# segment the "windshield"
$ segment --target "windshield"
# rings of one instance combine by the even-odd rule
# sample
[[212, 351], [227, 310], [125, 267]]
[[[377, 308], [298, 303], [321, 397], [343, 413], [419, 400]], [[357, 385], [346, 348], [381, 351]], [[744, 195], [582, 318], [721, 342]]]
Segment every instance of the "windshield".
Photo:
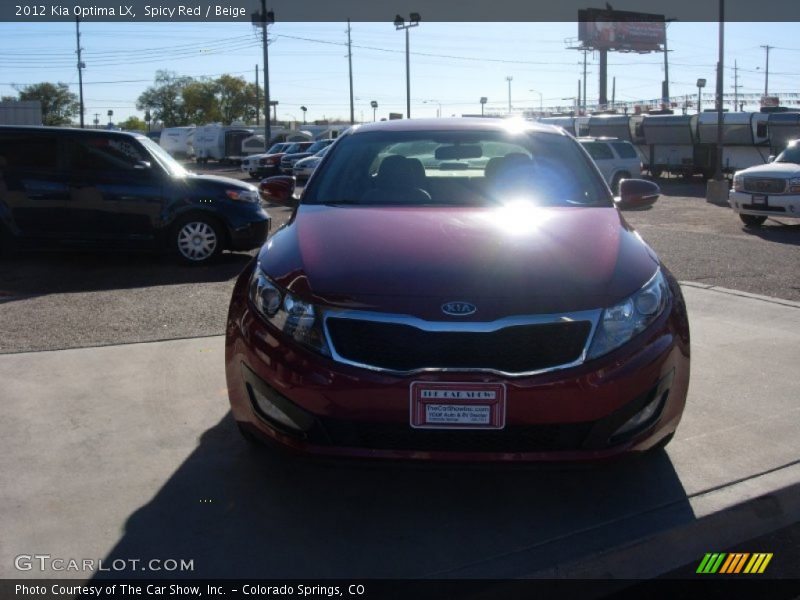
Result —
[[266, 153], [271, 154], [280, 152], [283, 147], [284, 147], [285, 143], [276, 143], [266, 151], [268, 152]]
[[327, 140], [321, 140], [314, 143], [306, 149], [306, 152], [309, 152], [313, 154], [319, 151], [328, 146], [330, 142]]
[[786, 148], [776, 159], [775, 162], [784, 163], [793, 163], [800, 164], [800, 144], [794, 143]]
[[485, 131], [438, 131], [366, 132], [349, 135], [341, 139], [304, 196], [303, 203], [312, 204], [456, 205], [487, 206], [521, 201], [550, 206], [613, 206], [613, 200], [591, 161], [571, 137], [553, 133], [529, 132], [513, 135], [504, 131], [489, 130]]
[[159, 145], [148, 138], [142, 136], [136, 138], [156, 160], [171, 176], [178, 177], [186, 176], [189, 172]]

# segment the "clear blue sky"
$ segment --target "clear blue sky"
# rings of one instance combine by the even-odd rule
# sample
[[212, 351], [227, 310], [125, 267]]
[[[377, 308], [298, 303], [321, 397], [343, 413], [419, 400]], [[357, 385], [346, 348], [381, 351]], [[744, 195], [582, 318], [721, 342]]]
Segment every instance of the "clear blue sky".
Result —
[[[537, 108], [541, 92], [544, 106], [568, 105], [582, 74], [582, 53], [566, 48], [577, 35], [577, 23], [424, 23], [411, 30], [411, 51], [412, 76], [412, 113], [414, 117], [435, 116], [440, 104], [443, 115], [480, 112], [479, 97], [488, 96], [488, 109], [505, 110], [508, 100], [507, 76], [512, 76], [512, 106]], [[254, 66], [262, 63], [259, 31], [245, 23], [81, 23], [87, 121], [99, 112], [104, 123], [107, 110], [113, 108], [115, 121], [140, 112], [135, 109], [136, 98], [151, 83], [156, 69], [168, 69], [183, 75], [214, 76], [227, 72], [254, 80]], [[302, 119], [300, 105], [308, 106], [308, 120], [349, 116], [345, 23], [277, 23], [270, 28], [270, 78], [272, 98], [279, 100], [278, 119]], [[13, 84], [20, 86], [41, 81], [63, 81], [77, 93], [74, 23], [1, 23], [0, 28], [0, 95], [14, 94]], [[763, 93], [765, 43], [776, 47], [770, 52], [770, 92], [800, 92], [800, 43], [797, 23], [727, 23], [726, 28], [726, 91], [733, 92], [733, 60], [738, 61], [740, 93]], [[378, 118], [393, 112], [405, 113], [405, 76], [404, 35], [388, 23], [352, 23], [355, 120], [372, 120], [371, 100], [379, 101]], [[713, 93], [717, 47], [717, 24], [676, 22], [669, 25], [671, 95], [696, 94], [695, 81], [701, 76], [708, 80], [707, 94]], [[609, 96], [614, 75], [617, 101], [660, 98], [660, 83], [663, 78], [663, 54], [609, 54]], [[597, 56], [589, 56], [587, 94], [590, 102], [597, 99]]]

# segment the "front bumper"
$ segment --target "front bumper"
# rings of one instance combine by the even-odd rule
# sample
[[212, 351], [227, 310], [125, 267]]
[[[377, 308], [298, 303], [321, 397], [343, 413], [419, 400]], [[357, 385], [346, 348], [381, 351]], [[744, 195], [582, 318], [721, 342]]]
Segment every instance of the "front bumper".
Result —
[[[756, 194], [745, 192], [739, 192], [731, 190], [729, 194], [729, 204], [733, 210], [740, 214], [756, 215], [770, 217], [781, 217], [800, 218], [800, 195], [794, 194]], [[754, 204], [754, 196], [766, 197], [766, 204]]]
[[[573, 368], [527, 377], [500, 377], [485, 373], [427, 373], [408, 376], [398, 376], [347, 366], [314, 354], [287, 342], [252, 311], [246, 296], [246, 284], [251, 270], [247, 268], [236, 284], [227, 324], [226, 375], [233, 417], [243, 428], [301, 452], [338, 456], [407, 459], [511, 461], [601, 459], [628, 452], [647, 450], [675, 431], [683, 411], [689, 379], [689, 335], [685, 309], [677, 284], [669, 277], [673, 293], [671, 305], [652, 327], [625, 346], [601, 358]], [[503, 382], [507, 390], [506, 428], [498, 431], [415, 430], [409, 426], [410, 384], [414, 381]], [[620, 426], [653, 401], [659, 403], [654, 417], [627, 435], [613, 436]], [[290, 415], [299, 428], [284, 426], [259, 409], [256, 393], [269, 399], [280, 411]]]
[[271, 228], [271, 217], [261, 209], [260, 214], [255, 216], [253, 219], [243, 223], [237, 223], [236, 226], [229, 227], [229, 238], [230, 242], [229, 246], [231, 250], [244, 251], [260, 247], [264, 243], [268, 236]]

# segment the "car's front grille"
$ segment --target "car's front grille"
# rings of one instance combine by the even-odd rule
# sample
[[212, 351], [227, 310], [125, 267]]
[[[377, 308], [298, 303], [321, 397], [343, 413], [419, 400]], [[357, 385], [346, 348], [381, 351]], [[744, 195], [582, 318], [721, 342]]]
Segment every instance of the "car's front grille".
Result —
[[348, 318], [329, 317], [326, 321], [331, 341], [336, 353], [346, 361], [392, 371], [405, 372], [423, 369], [452, 369], [489, 370], [507, 373], [529, 373], [574, 363], [580, 359], [593, 324], [587, 320], [562, 321], [508, 326], [494, 331], [431, 331], [403, 323], [373, 321]]
[[320, 423], [328, 437], [329, 443], [336, 446], [390, 450], [438, 451], [461, 452], [527, 452], [568, 451], [580, 449], [594, 423], [554, 424], [543, 424], [507, 427], [503, 430], [493, 431], [463, 430], [425, 430], [411, 428], [408, 424], [347, 422], [322, 417]]
[[744, 180], [744, 191], [752, 193], [775, 194], [779, 194], [785, 192], [786, 183], [786, 179], [774, 178], [767, 178], [745, 177]]

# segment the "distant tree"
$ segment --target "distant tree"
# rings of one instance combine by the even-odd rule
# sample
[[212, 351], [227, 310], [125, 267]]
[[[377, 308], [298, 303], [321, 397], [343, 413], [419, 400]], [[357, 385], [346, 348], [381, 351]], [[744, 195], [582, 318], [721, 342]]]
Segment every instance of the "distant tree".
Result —
[[219, 109], [219, 102], [217, 98], [217, 83], [211, 80], [196, 80], [187, 84], [182, 91], [182, 96], [185, 113], [189, 122], [199, 124], [221, 121], [221, 117]]
[[256, 88], [254, 84], [246, 82], [244, 78], [224, 74], [215, 80], [219, 112], [222, 122], [228, 124], [236, 120], [249, 121], [255, 120], [256, 110]]
[[5, 95], [7, 96], [0, 96], [0, 102], [13, 102], [18, 100], [18, 98], [14, 96], [9, 96]]
[[183, 91], [186, 86], [193, 82], [192, 77], [180, 76], [173, 72], [159, 69], [156, 74], [153, 86], [146, 89], [137, 99], [136, 106], [138, 110], [145, 110], [149, 108], [154, 121], [162, 121], [166, 127], [186, 125], [190, 123], [184, 104]]
[[44, 125], [67, 125], [72, 122], [72, 118], [79, 114], [80, 106], [77, 96], [69, 90], [68, 85], [60, 82], [55, 84], [47, 82], [44, 82], [27, 86], [19, 91], [19, 101], [40, 101], [42, 109], [42, 120]]
[[117, 126], [124, 130], [129, 131], [147, 131], [147, 125], [145, 121], [141, 119], [136, 116], [131, 116], [124, 121], [117, 123]]

